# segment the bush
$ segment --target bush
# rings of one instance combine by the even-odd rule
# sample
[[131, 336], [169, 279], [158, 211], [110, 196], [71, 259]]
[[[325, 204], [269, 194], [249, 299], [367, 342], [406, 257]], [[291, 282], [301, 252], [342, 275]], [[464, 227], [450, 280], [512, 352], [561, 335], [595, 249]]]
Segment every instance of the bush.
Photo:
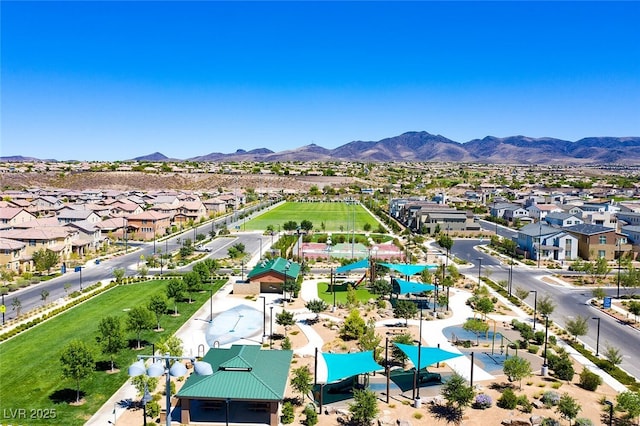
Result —
[[293, 423], [294, 419], [294, 409], [293, 404], [289, 401], [285, 401], [282, 408], [282, 413], [281, 420], [283, 424], [289, 424]]
[[540, 424], [542, 426], [560, 426], [560, 422], [558, 420], [551, 418], [544, 418]]
[[560, 399], [560, 395], [556, 392], [552, 391], [547, 391], [542, 395], [541, 400], [545, 406], [545, 407], [549, 408], [558, 404]]
[[583, 389], [591, 391], [595, 391], [600, 384], [602, 384], [602, 379], [600, 376], [584, 367], [581, 373], [580, 372], [579, 384]]
[[304, 411], [305, 417], [306, 417], [304, 423], [305, 421], [306, 426], [313, 426], [317, 424], [318, 422], [318, 415], [316, 410], [314, 406], [310, 404], [306, 406]]
[[539, 350], [539, 346], [537, 345], [531, 344], [530, 346], [529, 344], [528, 352], [533, 354], [537, 354]]
[[590, 419], [584, 418], [577, 418], [574, 424], [576, 426], [594, 426], [594, 424]]
[[479, 409], [483, 409], [490, 408], [492, 405], [492, 400], [490, 396], [482, 393], [477, 395], [474, 402], [473, 407]]
[[525, 413], [531, 413], [533, 409], [533, 405], [532, 404], [528, 399], [527, 395], [522, 395], [517, 398], [517, 405], [521, 406], [520, 407], [520, 410]]
[[501, 396], [497, 401], [497, 406], [501, 408], [508, 409], [514, 409], [517, 407], [518, 399], [514, 391], [510, 388], [506, 388]]
[[534, 339], [537, 345], [542, 345], [544, 344], [544, 340], [545, 334], [543, 331], [536, 331], [534, 334]]

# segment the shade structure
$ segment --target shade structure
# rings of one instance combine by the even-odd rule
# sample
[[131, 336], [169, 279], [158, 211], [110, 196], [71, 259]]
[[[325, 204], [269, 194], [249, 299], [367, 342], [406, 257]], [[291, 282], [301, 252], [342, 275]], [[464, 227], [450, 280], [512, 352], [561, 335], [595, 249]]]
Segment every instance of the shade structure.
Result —
[[336, 273], [342, 273], [357, 269], [364, 269], [369, 268], [370, 264], [369, 265], [369, 260], [370, 259], [366, 258], [357, 262], [336, 268]]
[[393, 292], [397, 294], [417, 294], [429, 291], [433, 291], [435, 288], [435, 286], [431, 284], [427, 284], [416, 282], [412, 282], [399, 279], [394, 279]]
[[[418, 370], [437, 363], [453, 358], [461, 356], [463, 354], [446, 351], [439, 348], [420, 346], [420, 365]], [[418, 345], [410, 345], [397, 343], [393, 343], [406, 354], [414, 365], [414, 366], [418, 366]]]
[[421, 273], [423, 271], [426, 269], [433, 270], [438, 268], [438, 265], [432, 264], [421, 265], [417, 264], [407, 264], [385, 263], [380, 263], [380, 265], [387, 267], [402, 274], [402, 275], [409, 276]]
[[[366, 351], [362, 352], [350, 353], [343, 354], [321, 353], [322, 356], [327, 366], [327, 377], [325, 383], [330, 383], [354, 376], [383, 370], [382, 366], [375, 362], [373, 351]], [[321, 377], [319, 382], [322, 382]]]

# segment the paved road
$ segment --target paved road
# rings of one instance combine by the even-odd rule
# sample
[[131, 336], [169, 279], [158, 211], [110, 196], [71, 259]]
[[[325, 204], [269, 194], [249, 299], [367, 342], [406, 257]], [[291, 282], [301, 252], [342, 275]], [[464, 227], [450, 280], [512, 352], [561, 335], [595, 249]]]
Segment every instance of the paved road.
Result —
[[[553, 275], [548, 270], [525, 266], [513, 266], [513, 288], [522, 287], [538, 293], [531, 293], [526, 302], [533, 307], [535, 297], [542, 297], [548, 294], [557, 305], [550, 319], [564, 327], [567, 319], [583, 316], [589, 318], [589, 333], [585, 336], [581, 336], [580, 340], [592, 348], [596, 349], [597, 331], [598, 321], [591, 318], [600, 318], [600, 354], [605, 350], [607, 344], [619, 348], [623, 355], [623, 361], [621, 367], [635, 377], [640, 379], [640, 364], [634, 362], [640, 352], [640, 331], [620, 323], [616, 320], [592, 307], [587, 302], [592, 298], [591, 289], [576, 288], [559, 284], [552, 284], [542, 281], [542, 277]], [[470, 261], [472, 265], [467, 268], [460, 267], [461, 272], [477, 277], [479, 263], [477, 259], [482, 259], [481, 266], [481, 276], [489, 276], [494, 281], [508, 280], [510, 266], [507, 262], [503, 264], [495, 258], [473, 248], [481, 242], [477, 240], [455, 240], [452, 252], [456, 257]], [[614, 286], [606, 289], [607, 293], [611, 296], [616, 296], [617, 290]], [[543, 325], [537, 324], [538, 329], [543, 329]]]

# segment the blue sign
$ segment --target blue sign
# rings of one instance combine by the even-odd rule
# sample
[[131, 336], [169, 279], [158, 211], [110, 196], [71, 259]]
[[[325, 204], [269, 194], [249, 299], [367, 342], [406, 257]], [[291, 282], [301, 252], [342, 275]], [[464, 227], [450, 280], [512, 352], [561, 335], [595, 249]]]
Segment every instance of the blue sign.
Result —
[[611, 304], [612, 298], [610, 297], [605, 297], [603, 301], [603, 308], [608, 309], [606, 308], [611, 308]]
[[77, 266], [74, 268], [74, 272], [80, 272], [81, 270], [81, 266]]

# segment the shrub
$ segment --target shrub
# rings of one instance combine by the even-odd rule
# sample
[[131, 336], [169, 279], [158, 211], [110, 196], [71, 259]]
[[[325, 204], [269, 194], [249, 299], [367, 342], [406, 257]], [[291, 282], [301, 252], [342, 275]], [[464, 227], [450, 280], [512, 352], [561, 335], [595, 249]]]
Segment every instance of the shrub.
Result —
[[538, 345], [530, 344], [528, 348], [528, 352], [533, 354], [537, 354], [539, 350], [539, 346]]
[[522, 395], [517, 398], [517, 405], [521, 406], [520, 407], [520, 410], [525, 413], [531, 413], [533, 409], [533, 405], [532, 404], [528, 399], [527, 395]]
[[560, 422], [558, 420], [551, 418], [547, 418], [549, 417], [545, 418], [544, 418], [540, 424], [542, 426], [560, 426]]
[[497, 401], [497, 406], [501, 408], [508, 409], [513, 409], [517, 407], [518, 399], [514, 392], [511, 388], [506, 388], [501, 396]]
[[534, 334], [534, 339], [537, 345], [542, 345], [544, 344], [544, 340], [545, 334], [543, 331], [536, 331]]
[[548, 391], [543, 393], [541, 400], [545, 406], [545, 407], [549, 408], [557, 405], [560, 399], [560, 395], [556, 392], [552, 391]]
[[293, 405], [290, 401], [286, 401], [283, 405], [282, 410], [282, 414], [281, 419], [283, 424], [289, 424], [293, 423], [294, 419], [294, 409]]
[[306, 406], [304, 411], [305, 417], [306, 417], [304, 423], [305, 421], [306, 426], [313, 426], [317, 424], [318, 422], [318, 415], [316, 410], [314, 406], [310, 404]]
[[600, 376], [584, 367], [580, 374], [579, 379], [579, 385], [586, 390], [595, 391], [600, 384], [602, 384], [602, 379]]
[[474, 408], [483, 409], [490, 408], [492, 405], [492, 400], [490, 396], [482, 393], [477, 395], [473, 404]]
[[594, 426], [594, 424], [590, 419], [584, 418], [577, 418], [574, 424], [576, 426]]

